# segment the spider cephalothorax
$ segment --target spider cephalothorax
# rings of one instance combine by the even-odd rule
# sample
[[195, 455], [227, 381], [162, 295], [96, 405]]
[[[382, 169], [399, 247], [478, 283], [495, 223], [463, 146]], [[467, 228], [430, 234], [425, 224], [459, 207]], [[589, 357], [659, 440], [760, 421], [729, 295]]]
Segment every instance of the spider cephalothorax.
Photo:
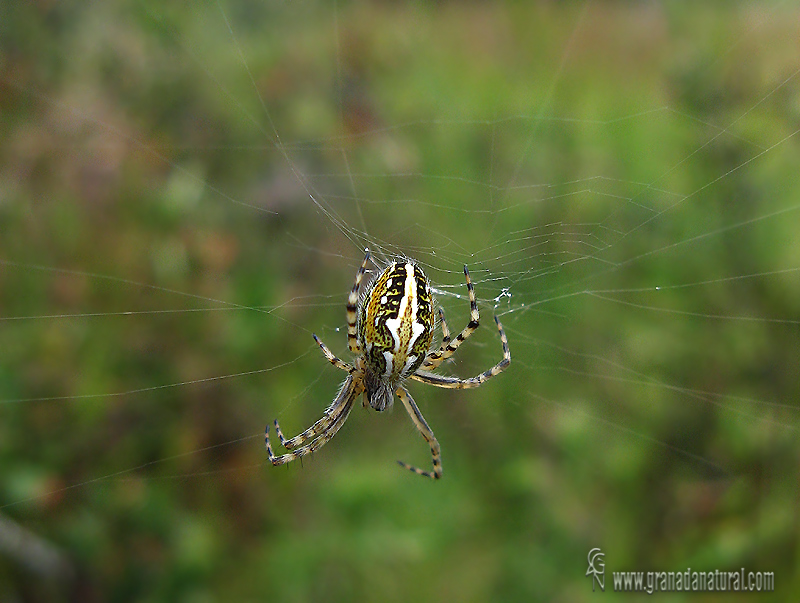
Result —
[[268, 425], [265, 435], [266, 448], [272, 465], [285, 464], [318, 450], [334, 436], [344, 423], [359, 395], [364, 394], [366, 404], [379, 411], [391, 408], [395, 394], [399, 397], [415, 425], [430, 446], [434, 471], [428, 472], [399, 461], [400, 465], [418, 474], [436, 479], [442, 476], [440, 445], [403, 383], [408, 378], [440, 387], [459, 389], [476, 387], [501, 372], [510, 364], [511, 358], [507, 340], [500, 321], [495, 318], [503, 349], [503, 358], [492, 368], [468, 380], [429, 373], [454, 354], [458, 348], [479, 326], [479, 312], [468, 270], [464, 267], [470, 306], [470, 321], [453, 341], [441, 308], [439, 312], [442, 331], [442, 344], [436, 351], [430, 351], [434, 327], [432, 295], [429, 282], [420, 267], [409, 261], [391, 263], [375, 280], [360, 299], [359, 290], [370, 256], [368, 249], [347, 300], [348, 345], [355, 358], [352, 365], [337, 358], [318, 337], [313, 337], [329, 361], [335, 366], [347, 372], [348, 376], [335, 399], [318, 421], [300, 434], [290, 439], [284, 437], [276, 419], [274, 423], [281, 443], [289, 452], [280, 456], [274, 455], [270, 442]]

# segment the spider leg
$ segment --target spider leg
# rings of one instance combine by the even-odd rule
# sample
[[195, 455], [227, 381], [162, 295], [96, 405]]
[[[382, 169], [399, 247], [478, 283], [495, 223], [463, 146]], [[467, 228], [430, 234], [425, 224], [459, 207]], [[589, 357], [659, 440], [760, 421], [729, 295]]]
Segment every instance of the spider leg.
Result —
[[365, 257], [356, 275], [354, 284], [349, 294], [346, 308], [346, 312], [348, 327], [348, 343], [350, 351], [358, 356], [361, 352], [357, 337], [357, 332], [356, 328], [358, 295], [361, 282], [370, 258], [370, 253], [368, 249], [365, 249]]
[[313, 338], [320, 347], [323, 353], [331, 364], [340, 369], [351, 373], [355, 370], [353, 366], [343, 361], [334, 355], [324, 343], [314, 334], [312, 334]]
[[269, 458], [273, 466], [285, 464], [301, 458], [316, 451], [333, 438], [344, 423], [349, 415], [353, 405], [353, 398], [348, 398], [340, 412], [326, 430], [322, 432], [319, 436], [308, 444], [300, 447], [286, 454], [279, 456], [274, 456], [267, 436], [266, 443]]
[[403, 403], [408, 413], [418, 430], [426, 441], [430, 446], [432, 458], [433, 472], [425, 471], [398, 460], [399, 465], [419, 475], [428, 477], [434, 479], [440, 479], [442, 476], [442, 466], [441, 461], [440, 446], [431, 429], [411, 396], [405, 388], [401, 386], [396, 391], [397, 395]]
[[507, 338], [499, 320], [495, 315], [495, 321], [497, 325], [503, 349], [503, 358], [494, 366], [490, 369], [474, 377], [466, 379], [439, 375], [420, 370], [411, 375], [410, 378], [424, 383], [444, 388], [461, 389], [477, 387], [490, 378], [495, 376], [503, 371], [511, 363], [511, 357]]
[[442, 347], [446, 347], [446, 346], [451, 340], [451, 336], [449, 328], [447, 324], [444, 311], [442, 307], [439, 307], [440, 322], [443, 334], [442, 343]]
[[443, 361], [451, 357], [465, 340], [479, 327], [479, 313], [475, 296], [474, 289], [467, 267], [465, 264], [464, 269], [470, 304], [470, 320], [466, 327], [460, 332], [454, 341], [451, 341], [449, 337], [449, 329], [447, 332], [448, 336], [445, 342], [444, 338], [441, 347], [435, 352], [429, 354], [423, 364], [422, 368], [430, 370], [437, 368]]
[[265, 443], [269, 458], [273, 465], [285, 464], [303, 457], [317, 450], [333, 438], [346, 420], [352, 408], [354, 399], [361, 393], [361, 389], [353, 385], [352, 381], [346, 383], [339, 395], [323, 417], [310, 428], [301, 434], [289, 440], [284, 439], [276, 421], [276, 428], [281, 439], [287, 449], [293, 449], [302, 443], [311, 440], [308, 444], [299, 447], [286, 454], [278, 456], [273, 452], [269, 438], [269, 424], [265, 433]]
[[324, 411], [323, 416], [319, 419], [310, 427], [301, 433], [289, 439], [285, 437], [276, 418], [274, 422], [275, 428], [282, 446], [288, 450], [291, 450], [318, 436], [322, 432], [329, 428], [330, 424], [334, 422], [346, 402], [348, 396], [356, 397], [353, 393], [352, 376], [349, 376], [341, 388], [331, 405]]
[[[335, 419], [346, 399], [343, 394], [352, 385], [352, 376], [348, 376], [339, 393], [320, 419], [303, 432], [289, 439], [285, 438], [277, 419], [273, 422], [281, 444], [289, 451], [326, 430]], [[334, 355], [320, 339], [314, 333], [313, 337], [328, 360], [335, 366], [352, 374], [355, 369], [349, 364], [344, 362]]]
[[423, 368], [429, 368], [433, 369], [439, 366], [445, 359], [441, 355], [451, 340], [451, 336], [449, 328], [447, 324], [443, 308], [439, 307], [440, 322], [443, 336], [441, 345], [438, 351], [430, 354], [426, 358]]

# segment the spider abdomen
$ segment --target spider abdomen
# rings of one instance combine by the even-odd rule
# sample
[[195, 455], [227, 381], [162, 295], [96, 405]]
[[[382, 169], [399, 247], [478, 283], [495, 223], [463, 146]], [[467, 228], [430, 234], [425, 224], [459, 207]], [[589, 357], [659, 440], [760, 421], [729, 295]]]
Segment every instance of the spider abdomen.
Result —
[[394, 262], [381, 273], [370, 287], [361, 306], [358, 329], [359, 342], [364, 353], [367, 395], [371, 406], [377, 410], [383, 410], [391, 406], [395, 388], [403, 378], [413, 373], [421, 366], [430, 347], [433, 335], [433, 319], [432, 302], [429, 282], [423, 271], [416, 264]]

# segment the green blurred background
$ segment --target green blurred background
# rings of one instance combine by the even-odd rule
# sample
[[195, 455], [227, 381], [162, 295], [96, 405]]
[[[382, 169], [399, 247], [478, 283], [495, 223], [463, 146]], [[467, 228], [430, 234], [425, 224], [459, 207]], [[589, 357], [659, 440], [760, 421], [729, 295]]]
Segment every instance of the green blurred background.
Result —
[[[585, 601], [643, 596], [610, 593], [613, 570], [746, 570], [775, 572], [776, 591], [755, 600], [793, 600], [800, 587], [797, 412], [800, 303], [800, 76], [800, 15], [794, 3], [512, 3], [246, 2], [168, 3], [118, 0], [102, 2], [4, 3], [0, 11], [0, 599], [6, 601]], [[497, 312], [506, 327], [514, 360], [507, 372], [474, 391], [444, 391], [414, 383], [411, 390], [443, 447], [444, 479], [435, 484], [398, 469], [395, 458], [428, 467], [427, 448], [400, 406], [384, 416], [357, 407], [338, 436], [319, 452], [287, 467], [271, 468], [263, 448], [263, 425], [277, 416], [291, 435], [314, 422], [334, 397], [343, 376], [318, 354], [312, 331], [346, 359], [344, 301], [366, 245], [381, 262], [400, 254], [417, 258], [433, 281], [454, 330], [468, 320], [461, 265], [469, 263], [486, 326]], [[443, 371], [468, 377], [501, 358], [497, 333], [482, 327]], [[592, 592], [586, 558], [594, 546], [606, 552], [606, 593]], [[731, 595], [674, 593], [659, 600], [727, 600]]]

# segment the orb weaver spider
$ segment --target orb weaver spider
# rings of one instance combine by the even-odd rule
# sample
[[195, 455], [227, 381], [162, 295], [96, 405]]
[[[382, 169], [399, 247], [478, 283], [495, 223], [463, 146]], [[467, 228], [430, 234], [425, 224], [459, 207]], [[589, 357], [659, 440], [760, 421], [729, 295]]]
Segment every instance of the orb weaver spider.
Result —
[[442, 388], [462, 389], [477, 387], [500, 373], [510, 364], [511, 358], [507, 339], [499, 319], [494, 316], [502, 345], [503, 358], [492, 368], [474, 377], [465, 379], [430, 373], [456, 352], [459, 347], [479, 326], [479, 313], [471, 279], [466, 264], [464, 270], [470, 306], [470, 322], [452, 341], [442, 308], [439, 313], [443, 336], [441, 346], [434, 351], [430, 350], [434, 328], [433, 301], [429, 281], [420, 267], [411, 261], [391, 263], [366, 289], [359, 299], [359, 289], [370, 258], [369, 250], [365, 250], [365, 257], [356, 275], [346, 306], [349, 348], [355, 357], [352, 365], [337, 358], [317, 336], [312, 335], [328, 361], [348, 375], [338, 394], [319, 420], [297, 436], [286, 440], [276, 419], [274, 424], [280, 442], [289, 452], [279, 456], [274, 454], [269, 437], [269, 424], [265, 431], [265, 444], [271, 463], [276, 466], [291, 462], [316, 451], [332, 439], [345, 422], [358, 396], [364, 394], [363, 404], [381, 412], [391, 407], [396, 393], [416, 427], [431, 449], [433, 471], [425, 471], [401, 461], [400, 465], [417, 474], [435, 479], [442, 478], [440, 445], [412, 397], [403, 384], [408, 378]]

